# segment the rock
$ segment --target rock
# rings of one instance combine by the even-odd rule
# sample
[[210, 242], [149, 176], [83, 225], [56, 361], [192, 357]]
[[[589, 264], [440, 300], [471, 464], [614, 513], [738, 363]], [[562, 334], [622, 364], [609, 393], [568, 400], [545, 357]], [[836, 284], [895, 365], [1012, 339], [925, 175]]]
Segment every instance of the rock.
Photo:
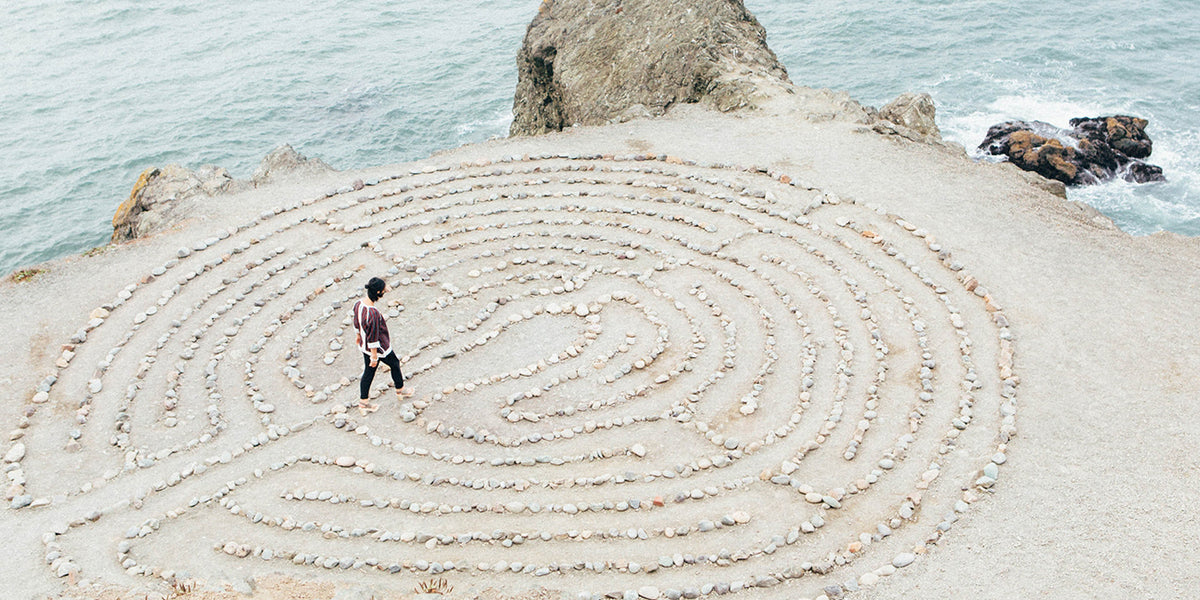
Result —
[[1030, 184], [1065, 200], [1067, 199], [1066, 184], [1061, 181], [1054, 179], [1049, 179], [1035, 172], [1024, 170], [1011, 162], [1005, 162], [1003, 165], [1011, 168], [1014, 173], [1018, 174], [1022, 177]]
[[913, 563], [915, 559], [915, 555], [911, 553], [900, 553], [895, 556], [892, 562], [892, 565], [897, 568], [903, 568]]
[[[192, 215], [199, 200], [219, 195], [237, 193], [287, 175], [321, 173], [334, 171], [329, 165], [318, 159], [307, 159], [285, 144], [275, 149], [265, 157], [250, 181], [234, 179], [226, 169], [213, 165], [203, 165], [193, 170], [174, 164], [147, 169], [141, 173], [128, 198], [117, 209], [112, 220], [113, 230], [111, 241], [117, 243], [143, 237], [175, 225]], [[191, 252], [184, 247], [175, 253], [177, 257], [184, 258]]]
[[544, 1], [528, 28], [518, 58], [518, 79], [510, 135], [535, 135], [579, 125], [595, 125], [641, 117], [662, 115], [673, 104], [702, 102], [724, 112], [757, 106], [775, 92], [791, 89], [786, 70], [766, 44], [766, 32], [740, 0], [598, 0], [590, 3]]
[[878, 117], [925, 137], [940, 140], [941, 136], [935, 121], [935, 107], [932, 97], [926, 93], [904, 93], [880, 109]]
[[1152, 151], [1152, 141], [1144, 131], [1149, 122], [1145, 119], [1122, 115], [1092, 118], [1085, 117], [1071, 119], [1069, 122], [1078, 137], [1085, 138], [1094, 142], [1109, 145], [1116, 151], [1131, 158], [1140, 159], [1148, 158]]
[[77, 573], [79, 569], [75, 564], [68, 561], [64, 561], [56, 568], [56, 575], [59, 577], [66, 577], [74, 573]]
[[661, 595], [658, 588], [651, 586], [645, 586], [638, 589], [637, 594], [639, 597], [649, 600], [657, 600]]
[[1145, 119], [1118, 115], [1107, 117], [1070, 119], [1073, 129], [1067, 130], [1039, 121], [1012, 121], [996, 125], [989, 129], [979, 149], [993, 155], [1003, 155], [1020, 168], [1069, 185], [1083, 185], [1099, 183], [1118, 177], [1136, 183], [1165, 180], [1161, 168], [1144, 163], [1141, 159], [1149, 156], [1153, 144], [1144, 129], [1148, 123]]
[[335, 464], [340, 467], [353, 467], [356, 461], [355, 461], [354, 457], [350, 456], [341, 456], [335, 459]]
[[263, 185], [271, 181], [299, 176], [326, 173], [336, 170], [320, 159], [303, 156], [286, 143], [279, 146], [266, 155], [251, 177], [252, 184], [256, 187]]
[[112, 220], [113, 230], [111, 241], [115, 243], [143, 237], [176, 224], [189, 216], [194, 209], [196, 199], [245, 189], [248, 185], [233, 179], [225, 169], [211, 165], [204, 165], [194, 171], [178, 165], [173, 164], [160, 168], [150, 168], [141, 173], [127, 200], [118, 207]]
[[23, 442], [18, 442], [13, 444], [5, 455], [3, 459], [5, 463], [15, 463], [21, 461], [25, 456], [27, 450]]

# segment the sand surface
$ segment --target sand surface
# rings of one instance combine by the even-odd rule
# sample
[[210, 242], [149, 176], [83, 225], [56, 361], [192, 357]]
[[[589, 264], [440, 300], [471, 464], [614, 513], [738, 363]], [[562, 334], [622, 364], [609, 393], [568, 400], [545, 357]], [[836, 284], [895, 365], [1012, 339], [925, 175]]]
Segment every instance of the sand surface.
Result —
[[[409, 597], [419, 582], [442, 576], [461, 598], [541, 593], [543, 597], [684, 597], [812, 598], [844, 592], [853, 598], [1185, 598], [1200, 588], [1200, 429], [1192, 421], [1200, 391], [1200, 242], [1171, 235], [1128, 237], [1094, 212], [1039, 191], [1007, 166], [974, 163], [955, 149], [876, 135], [853, 123], [810, 117], [814, 100], [751, 116], [725, 116], [686, 106], [664, 118], [463, 147], [414, 163], [347, 172], [212, 200], [181, 228], [93, 255], [56, 261], [31, 282], [0, 284], [0, 320], [12, 344], [0, 368], [8, 491], [23, 508], [0, 511], [8, 548], [0, 585], [6, 597], [139, 597], [168, 593], [170, 581], [196, 581], [188, 597]], [[361, 361], [346, 320], [349, 307], [371, 275], [385, 275], [396, 289], [386, 310], [394, 341], [417, 397], [397, 403], [383, 373], [374, 385], [380, 410], [364, 418], [354, 409]]]

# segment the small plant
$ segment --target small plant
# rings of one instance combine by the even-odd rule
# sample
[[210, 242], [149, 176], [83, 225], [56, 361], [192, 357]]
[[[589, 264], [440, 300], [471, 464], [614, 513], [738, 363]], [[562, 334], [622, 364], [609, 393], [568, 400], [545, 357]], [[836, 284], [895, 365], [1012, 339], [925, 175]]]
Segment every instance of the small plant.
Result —
[[[195, 580], [174, 580], [171, 585], [171, 589], [165, 596], [157, 596], [163, 600], [173, 600], [184, 597], [192, 592], [196, 589], [196, 585]], [[148, 593], [143, 600], [151, 600], [151, 597]]]
[[449, 584], [445, 578], [433, 578], [426, 582], [421, 582], [414, 588], [414, 592], [420, 594], [435, 594], [444, 595], [448, 594], [453, 590], [453, 586]]
[[32, 279], [37, 275], [47, 272], [43, 269], [27, 268], [13, 272], [10, 277], [15, 283], [21, 283]]
[[112, 245], [106, 244], [94, 247], [82, 253], [83, 256], [88, 257], [96, 256], [105, 253]]
[[195, 581], [188, 579], [190, 580], [177, 580], [172, 583], [173, 596], [180, 596], [191, 593], [196, 589], [196, 585]]

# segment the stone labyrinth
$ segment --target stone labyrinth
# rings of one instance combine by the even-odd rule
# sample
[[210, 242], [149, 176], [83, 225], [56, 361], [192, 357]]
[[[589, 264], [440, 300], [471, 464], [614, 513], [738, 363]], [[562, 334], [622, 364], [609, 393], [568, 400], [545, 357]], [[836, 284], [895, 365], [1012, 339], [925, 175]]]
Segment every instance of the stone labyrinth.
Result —
[[[494, 587], [514, 593], [543, 585], [582, 598], [692, 598], [733, 593], [832, 597], [876, 584], [922, 557], [995, 482], [1015, 425], [1016, 388], [1010, 327], [997, 301], [929, 232], [881, 210], [832, 196], [768, 169], [697, 163], [664, 156], [544, 155], [432, 167], [364, 182], [274, 209], [243, 225], [196, 242], [137, 274], [65, 345], [56, 371], [37, 387], [5, 459], [13, 507], [26, 511], [61, 510], [62, 522], [44, 535], [46, 565], [57, 576], [123, 584], [189, 578], [216, 585], [275, 570], [301, 578], [346, 576], [403, 589], [437, 574], [461, 591]], [[350, 324], [350, 307], [374, 274], [394, 286], [384, 311], [415, 398], [397, 403], [385, 372], [375, 379], [380, 411], [362, 418], [354, 408], [362, 362]]]

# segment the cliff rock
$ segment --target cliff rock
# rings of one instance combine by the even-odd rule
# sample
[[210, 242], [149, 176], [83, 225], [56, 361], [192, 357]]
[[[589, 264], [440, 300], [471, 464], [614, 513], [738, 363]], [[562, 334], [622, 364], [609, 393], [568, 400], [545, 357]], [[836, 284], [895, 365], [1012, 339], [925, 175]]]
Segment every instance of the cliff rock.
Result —
[[276, 179], [293, 176], [324, 173], [334, 171], [332, 167], [318, 158], [309, 158], [302, 155], [287, 144], [283, 144], [267, 154], [253, 174], [251, 180], [255, 187]]
[[936, 110], [932, 97], [926, 93], [904, 93], [879, 110], [878, 117], [891, 123], [905, 128], [921, 137], [930, 138], [940, 141], [941, 135], [935, 121]]
[[578, 125], [596, 125], [638, 117], [660, 115], [676, 103], [706, 103], [723, 112], [752, 107], [778, 91], [792, 91], [786, 70], [766, 44], [766, 32], [740, 0], [545, 0], [529, 26], [518, 59], [518, 79], [510, 135], [534, 135]]
[[248, 187], [247, 183], [234, 180], [225, 169], [211, 165], [205, 165], [194, 171], [175, 164], [171, 164], [164, 167], [147, 169], [140, 175], [129, 196], [117, 209], [112, 220], [113, 230], [111, 241], [115, 243], [131, 240], [171, 226], [185, 219], [194, 207], [191, 200], [203, 196], [211, 196]]
[[114, 215], [111, 242], [118, 243], [145, 236], [172, 226], [187, 218], [193, 211], [196, 199], [243, 191], [292, 175], [324, 173], [335, 170], [320, 159], [305, 157], [286, 144], [275, 149], [265, 157], [249, 181], [234, 179], [226, 169], [213, 165], [204, 165], [194, 170], [173, 164], [160, 168], [147, 169], [140, 175], [129, 196], [117, 209]]
[[1073, 128], [1068, 131], [1040, 121], [1012, 121], [999, 124], [990, 128], [979, 148], [993, 155], [1004, 155], [1018, 167], [1070, 185], [1096, 184], [1117, 177], [1137, 183], [1165, 180], [1161, 168], [1141, 161], [1151, 154], [1152, 143], [1145, 131], [1147, 120], [1129, 116], [1117, 115], [1097, 118], [1076, 118], [1069, 121]]

